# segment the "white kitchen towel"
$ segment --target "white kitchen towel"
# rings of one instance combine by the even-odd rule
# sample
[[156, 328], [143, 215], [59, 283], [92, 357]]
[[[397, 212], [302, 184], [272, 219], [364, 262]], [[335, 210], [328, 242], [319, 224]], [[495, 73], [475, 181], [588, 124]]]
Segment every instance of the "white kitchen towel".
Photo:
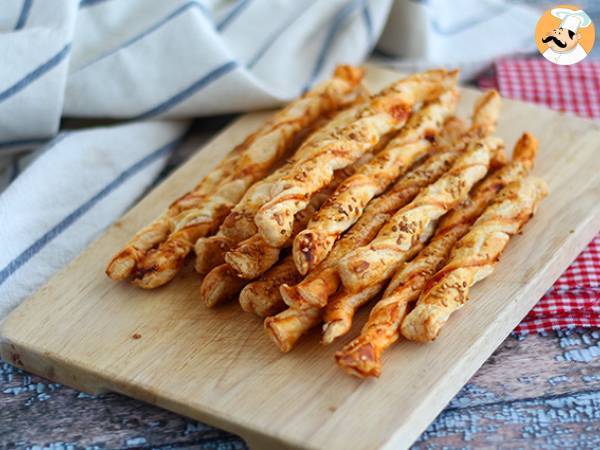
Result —
[[[155, 182], [169, 155], [187, 130], [188, 118], [272, 107], [300, 94], [316, 82], [330, 75], [336, 63], [360, 64], [373, 49], [385, 25], [393, 0], [4, 0], [0, 8], [0, 225], [0, 319], [21, 300], [32, 292], [75, 256]], [[401, 9], [431, 2], [400, 0], [387, 30], [401, 30], [404, 38], [393, 40], [400, 48], [415, 39], [412, 14]], [[62, 117], [121, 120], [122, 124], [79, 131], [59, 130]], [[461, 9], [448, 9], [448, 20], [463, 16], [469, 5], [479, 10], [501, 3], [462, 0]], [[417, 32], [442, 46], [444, 39], [436, 30], [437, 22], [424, 20]], [[463, 47], [448, 48], [449, 56], [434, 63], [458, 65]], [[516, 15], [506, 27], [522, 22], [515, 33], [523, 38], [530, 19]], [[478, 53], [476, 57], [488, 60], [493, 54]], [[420, 56], [424, 61], [432, 56], [427, 51]]]
[[8, 0], [0, 8], [0, 54], [4, 55], [0, 69], [0, 148], [30, 144], [57, 133], [61, 116], [140, 120], [152, 118], [176, 118], [211, 115], [271, 107], [300, 94], [316, 81], [328, 76], [337, 62], [361, 63], [370, 52], [385, 23], [391, 0], [125, 0]]
[[187, 127], [186, 122], [145, 122], [106, 128], [95, 128], [83, 131], [62, 133], [39, 151], [39, 156], [25, 170], [0, 196], [0, 306], [0, 319], [22, 299], [44, 283], [50, 275], [60, 269], [74, 257], [102, 230], [127, 210], [133, 200], [139, 197], [159, 174], [171, 150], [180, 143]]

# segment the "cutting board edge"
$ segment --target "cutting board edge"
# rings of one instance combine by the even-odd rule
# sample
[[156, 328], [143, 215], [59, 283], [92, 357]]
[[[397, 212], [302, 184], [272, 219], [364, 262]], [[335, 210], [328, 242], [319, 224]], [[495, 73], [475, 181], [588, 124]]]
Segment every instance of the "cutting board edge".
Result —
[[51, 352], [40, 349], [34, 349], [9, 337], [10, 332], [5, 334], [6, 320], [0, 323], [0, 358], [14, 366], [49, 380], [78, 390], [90, 395], [97, 395], [109, 393], [114, 393], [126, 396], [202, 422], [240, 436], [252, 450], [312, 450], [317, 448], [307, 446], [288, 438], [261, 432], [250, 424], [225, 417], [216, 412], [212, 412], [205, 408], [200, 410], [184, 403], [171, 399], [167, 396], [152, 393], [150, 389], [138, 386], [132, 380], [128, 380], [116, 374], [108, 375], [99, 373]]

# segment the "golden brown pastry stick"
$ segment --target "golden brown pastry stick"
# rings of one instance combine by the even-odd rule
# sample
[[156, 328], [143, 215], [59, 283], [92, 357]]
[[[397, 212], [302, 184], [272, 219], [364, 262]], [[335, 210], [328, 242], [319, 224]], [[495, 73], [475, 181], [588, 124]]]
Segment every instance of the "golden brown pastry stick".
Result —
[[285, 258], [278, 264], [274, 266], [257, 280], [245, 286], [240, 293], [239, 298], [240, 305], [244, 311], [253, 313], [260, 317], [267, 317], [278, 313], [286, 308], [279, 292], [280, 285], [284, 283], [297, 283], [302, 277], [296, 270], [291, 254]]
[[196, 254], [195, 265], [195, 270], [200, 274], [206, 274], [215, 267], [225, 263], [224, 255], [238, 244], [236, 241], [221, 234], [217, 234], [215, 235], [198, 239], [195, 245], [194, 250]]
[[[243, 241], [227, 252], [224, 256], [225, 261], [229, 264], [239, 277], [246, 279], [253, 279], [259, 277], [276, 264], [279, 258], [282, 248], [272, 246], [267, 243], [259, 233]], [[305, 226], [320, 204], [325, 201], [326, 193], [315, 194], [316, 198], [309, 203], [309, 206], [296, 215], [295, 224], [299, 229]]]
[[502, 150], [503, 143], [500, 139], [489, 137], [472, 142], [465, 153], [458, 158], [449, 171], [434, 183], [425, 188], [413, 201], [395, 214], [379, 232], [377, 236], [369, 245], [357, 249], [344, 257], [337, 266], [344, 288], [350, 292], [356, 292], [368, 286], [388, 279], [399, 266], [408, 259], [413, 248], [429, 236], [438, 219], [465, 199], [474, 184], [483, 178], [488, 171], [494, 154]]
[[495, 201], [488, 207], [475, 223], [471, 229], [455, 246], [446, 265], [429, 280], [415, 307], [402, 322], [401, 329], [402, 335], [411, 341], [428, 342], [435, 339], [451, 314], [462, 307], [468, 301], [470, 288], [476, 283], [490, 275], [512, 235], [516, 234], [534, 214], [540, 201], [547, 195], [548, 189], [543, 180], [533, 177], [513, 182], [502, 190]]
[[198, 237], [214, 232], [229, 210], [239, 199], [251, 183], [263, 177], [307, 129], [324, 115], [341, 108], [353, 102], [361, 92], [360, 83], [364, 74], [364, 70], [346, 66], [339, 66], [333, 78], [321, 84], [274, 115], [268, 122], [247, 138], [228, 155], [211, 174], [198, 184], [196, 188], [176, 201], [156, 220], [136, 234], [133, 238], [110, 262], [106, 271], [108, 276], [116, 280], [123, 280], [135, 274], [137, 284], [142, 287], [151, 288], [164, 284], [172, 279]]
[[[203, 280], [200, 289], [201, 297], [209, 307], [218, 304], [235, 297], [249, 281], [259, 276], [275, 264], [279, 258], [280, 252], [279, 248], [272, 247], [265, 243], [261, 236], [257, 234], [241, 243], [232, 251], [232, 255], [226, 253], [226, 256], [235, 256], [231, 259], [213, 268], [208, 273]], [[306, 224], [312, 215], [325, 200], [330, 192], [327, 188], [324, 191], [316, 194], [306, 209], [297, 214], [297, 222], [299, 226]], [[247, 272], [240, 274], [240, 268], [229, 263], [231, 261], [236, 264], [239, 260], [252, 265], [245, 267]], [[345, 178], [345, 173], [353, 168], [347, 168], [338, 172], [336, 179], [340, 180]], [[254, 271], [251, 276], [247, 276], [250, 270]], [[289, 279], [295, 281], [295, 277]], [[240, 259], [236, 257], [241, 254]]]
[[436, 137], [436, 142], [441, 148], [422, 164], [402, 178], [389, 192], [374, 200], [367, 207], [362, 217], [335, 245], [329, 257], [312, 272], [299, 284], [295, 286], [282, 285], [281, 292], [286, 304], [302, 308], [291, 307], [272, 318], [276, 326], [276, 333], [273, 337], [276, 343], [283, 343], [288, 352], [301, 335], [321, 322], [321, 306], [313, 306], [327, 303], [327, 298], [339, 288], [339, 277], [335, 268], [335, 263], [352, 249], [370, 242], [383, 225], [397, 210], [415, 197], [421, 189], [437, 179], [448, 170], [454, 161], [464, 149], [463, 142], [468, 142], [473, 138], [486, 136], [494, 130], [499, 111], [499, 95], [493, 90], [481, 96], [475, 105], [471, 126], [467, 134], [461, 121], [455, 118], [448, 120], [441, 135]]
[[288, 305], [303, 305], [303, 309], [289, 307], [278, 314], [268, 318], [265, 322], [265, 328], [271, 335], [274, 341], [283, 352], [290, 351], [300, 337], [321, 322], [321, 307], [311, 306], [301, 297], [302, 287], [307, 287], [313, 295], [315, 291], [324, 292], [327, 297], [332, 293], [336, 291], [339, 285], [339, 279], [333, 265], [327, 266], [330, 260], [335, 261], [338, 253], [344, 253], [347, 247], [351, 248], [370, 242], [389, 215], [382, 213], [370, 217], [370, 222], [359, 220], [341, 240], [337, 242], [330, 256], [319, 266], [319, 270], [312, 271], [300, 284], [291, 287], [288, 282], [282, 284], [279, 291], [281, 299]]
[[373, 299], [383, 290], [385, 283], [383, 282], [368, 287], [356, 293], [350, 293], [343, 291], [335, 295], [328, 303], [324, 309], [323, 318], [323, 329], [322, 344], [330, 344], [338, 337], [347, 333], [351, 328], [354, 316], [360, 307]]
[[[351, 328], [354, 316], [359, 308], [377, 296], [384, 288], [387, 281], [382, 281], [353, 293], [344, 291], [334, 297], [326, 304], [323, 316], [323, 335], [322, 342], [325, 344], [330, 344], [337, 338], [347, 333]], [[415, 255], [425, 246], [424, 242], [420, 243], [411, 250], [407, 259], [411, 259]]]
[[316, 308], [304, 310], [297, 310], [289, 308], [274, 316], [267, 317], [264, 322], [264, 328], [267, 333], [282, 352], [289, 352], [295, 345], [299, 338], [309, 330], [318, 324], [321, 320], [321, 310]]
[[[335, 354], [338, 365], [349, 373], [362, 377], [377, 376], [381, 373], [381, 354], [399, 338], [399, 328], [406, 314], [409, 304], [417, 299], [426, 283], [445, 262], [456, 241], [466, 234], [473, 223], [496, 196], [503, 187], [526, 176], [533, 164], [537, 150], [537, 142], [532, 135], [525, 133], [517, 143], [513, 155], [513, 160], [504, 167], [487, 176], [479, 185], [475, 187], [468, 200], [453, 210], [441, 220], [436, 233], [429, 244], [409, 263], [399, 270], [393, 277], [382, 298], [372, 309], [369, 318], [360, 335]], [[346, 317], [347, 329], [351, 324], [351, 318]]]
[[[259, 276], [275, 264], [279, 258], [280, 249], [268, 246], [260, 236], [257, 234], [240, 244], [242, 249], [248, 251], [258, 262], [252, 268], [257, 271], [255, 276], [241, 276], [237, 268], [233, 267], [227, 262], [223, 263], [212, 268], [205, 277], [202, 282], [200, 290], [201, 297], [209, 307], [219, 304], [236, 296], [250, 280]], [[316, 194], [307, 208], [299, 213], [298, 224], [307, 223], [309, 218], [324, 201], [328, 194], [326, 191]], [[292, 281], [296, 278], [288, 278]], [[258, 272], [259, 268], [264, 270]], [[345, 175], [340, 174], [340, 178]], [[227, 241], [222, 241], [227, 245]], [[239, 244], [236, 248], [240, 248]], [[257, 253], [250, 253], [253, 251]], [[288, 279], [281, 279], [285, 281]]]
[[243, 280], [236, 276], [235, 272], [226, 264], [222, 264], [209, 272], [204, 278], [200, 287], [200, 299], [204, 302], [207, 307], [213, 307], [220, 304], [238, 294], [243, 287], [248, 283], [248, 280]]
[[111, 261], [107, 267], [106, 272], [109, 277], [115, 280], [125, 280], [131, 275], [139, 261], [144, 257], [147, 252], [165, 240], [168, 236], [178, 215], [185, 211], [194, 207], [215, 191], [224, 181], [230, 177], [241, 153], [256, 139], [256, 134], [252, 134], [226, 156], [224, 160], [191, 191], [178, 199], [169, 207], [167, 211], [137, 233], [133, 238]]
[[430, 139], [440, 131], [446, 118], [454, 111], [458, 98], [457, 90], [450, 90], [443, 94], [440, 98], [430, 102], [411, 116], [403, 129], [371, 161], [360, 168], [357, 173], [344, 181], [310, 221], [305, 229], [294, 238], [293, 254], [296, 265], [300, 273], [306, 274], [327, 257], [338, 237], [353, 225], [363, 213], [369, 201], [386, 190], [393, 182], [431, 149]]
[[295, 213], [305, 208], [308, 200], [312, 194], [330, 183], [334, 171], [350, 165], [375, 145], [386, 135], [403, 127], [410, 113], [417, 103], [433, 99], [456, 84], [457, 73], [438, 70], [414, 75], [398, 81], [371, 99], [363, 109], [359, 111], [354, 122], [347, 126], [338, 128], [312, 157], [298, 162], [290, 173], [274, 183], [269, 190], [269, 200], [261, 206], [254, 218], [255, 223], [264, 239], [273, 246], [280, 246], [291, 237]]

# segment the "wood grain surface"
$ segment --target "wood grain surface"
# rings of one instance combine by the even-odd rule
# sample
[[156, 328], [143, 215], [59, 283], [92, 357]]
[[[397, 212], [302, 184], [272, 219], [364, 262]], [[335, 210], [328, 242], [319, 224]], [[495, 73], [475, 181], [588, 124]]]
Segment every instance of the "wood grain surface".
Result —
[[[454, 316], [436, 343], [424, 347], [403, 341], [388, 353], [382, 379], [362, 382], [343, 375], [332, 362], [333, 348], [319, 347], [316, 334], [308, 337], [294, 352], [281, 356], [264, 335], [259, 320], [241, 313], [235, 303], [211, 312], [198, 303], [197, 291], [200, 279], [189, 269], [173, 283], [152, 293], [109, 281], [102, 274], [104, 265], [116, 248], [174, 198], [188, 188], [266, 115], [248, 115], [235, 123], [147, 197], [59, 275], [11, 314], [2, 327], [1, 355], [11, 363], [89, 392], [120, 392], [243, 435], [252, 448], [399, 448], [408, 446], [438, 414], [600, 228], [600, 190], [598, 148], [600, 133], [596, 124], [517, 102], [505, 102], [499, 133], [510, 146], [525, 129], [540, 137], [541, 149], [536, 173], [547, 180], [553, 192], [521, 236], [515, 237], [494, 275], [472, 290], [473, 301]], [[372, 69], [368, 76], [375, 89], [397, 77], [393, 73]], [[477, 93], [463, 89], [462, 112], [468, 111]]]
[[[597, 449], [600, 445], [600, 329], [558, 332], [521, 338], [509, 337], [503, 343], [413, 445], [414, 449], [530, 448], [551, 450], [566, 449]], [[181, 416], [117, 394], [88, 395], [29, 374], [6, 363], [0, 362], [0, 448], [39, 448], [57, 450], [96, 448], [237, 450], [248, 448], [241, 438]]]

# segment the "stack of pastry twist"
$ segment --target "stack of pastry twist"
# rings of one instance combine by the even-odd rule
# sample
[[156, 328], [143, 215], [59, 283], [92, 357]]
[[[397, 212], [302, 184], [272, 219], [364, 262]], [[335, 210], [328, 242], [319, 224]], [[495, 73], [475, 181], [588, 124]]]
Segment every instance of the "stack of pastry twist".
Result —
[[470, 287], [490, 274], [509, 240], [528, 221], [547, 192], [544, 181], [529, 176], [537, 151], [537, 140], [527, 132], [517, 141], [511, 161], [507, 161], [502, 140], [493, 136], [500, 111], [500, 97], [494, 90], [483, 94], [474, 105], [470, 125], [454, 115], [458, 99], [456, 71], [432, 70], [403, 78], [371, 96], [362, 85], [363, 69], [340, 65], [332, 77], [289, 104], [236, 147], [193, 190], [172, 203], [164, 213], [132, 238], [108, 265], [107, 275], [116, 280], [129, 279], [141, 288], [155, 288], [172, 280], [193, 249], [196, 255], [195, 269], [204, 276], [198, 293], [209, 308], [238, 297], [242, 309], [263, 318], [265, 330], [283, 352], [290, 351], [302, 335], [322, 323], [324, 345], [349, 332], [357, 309], [376, 300], [360, 334], [336, 353], [337, 364], [347, 372], [362, 377], [380, 375], [382, 352], [401, 337], [422, 343], [435, 339], [450, 315], [468, 301]]

